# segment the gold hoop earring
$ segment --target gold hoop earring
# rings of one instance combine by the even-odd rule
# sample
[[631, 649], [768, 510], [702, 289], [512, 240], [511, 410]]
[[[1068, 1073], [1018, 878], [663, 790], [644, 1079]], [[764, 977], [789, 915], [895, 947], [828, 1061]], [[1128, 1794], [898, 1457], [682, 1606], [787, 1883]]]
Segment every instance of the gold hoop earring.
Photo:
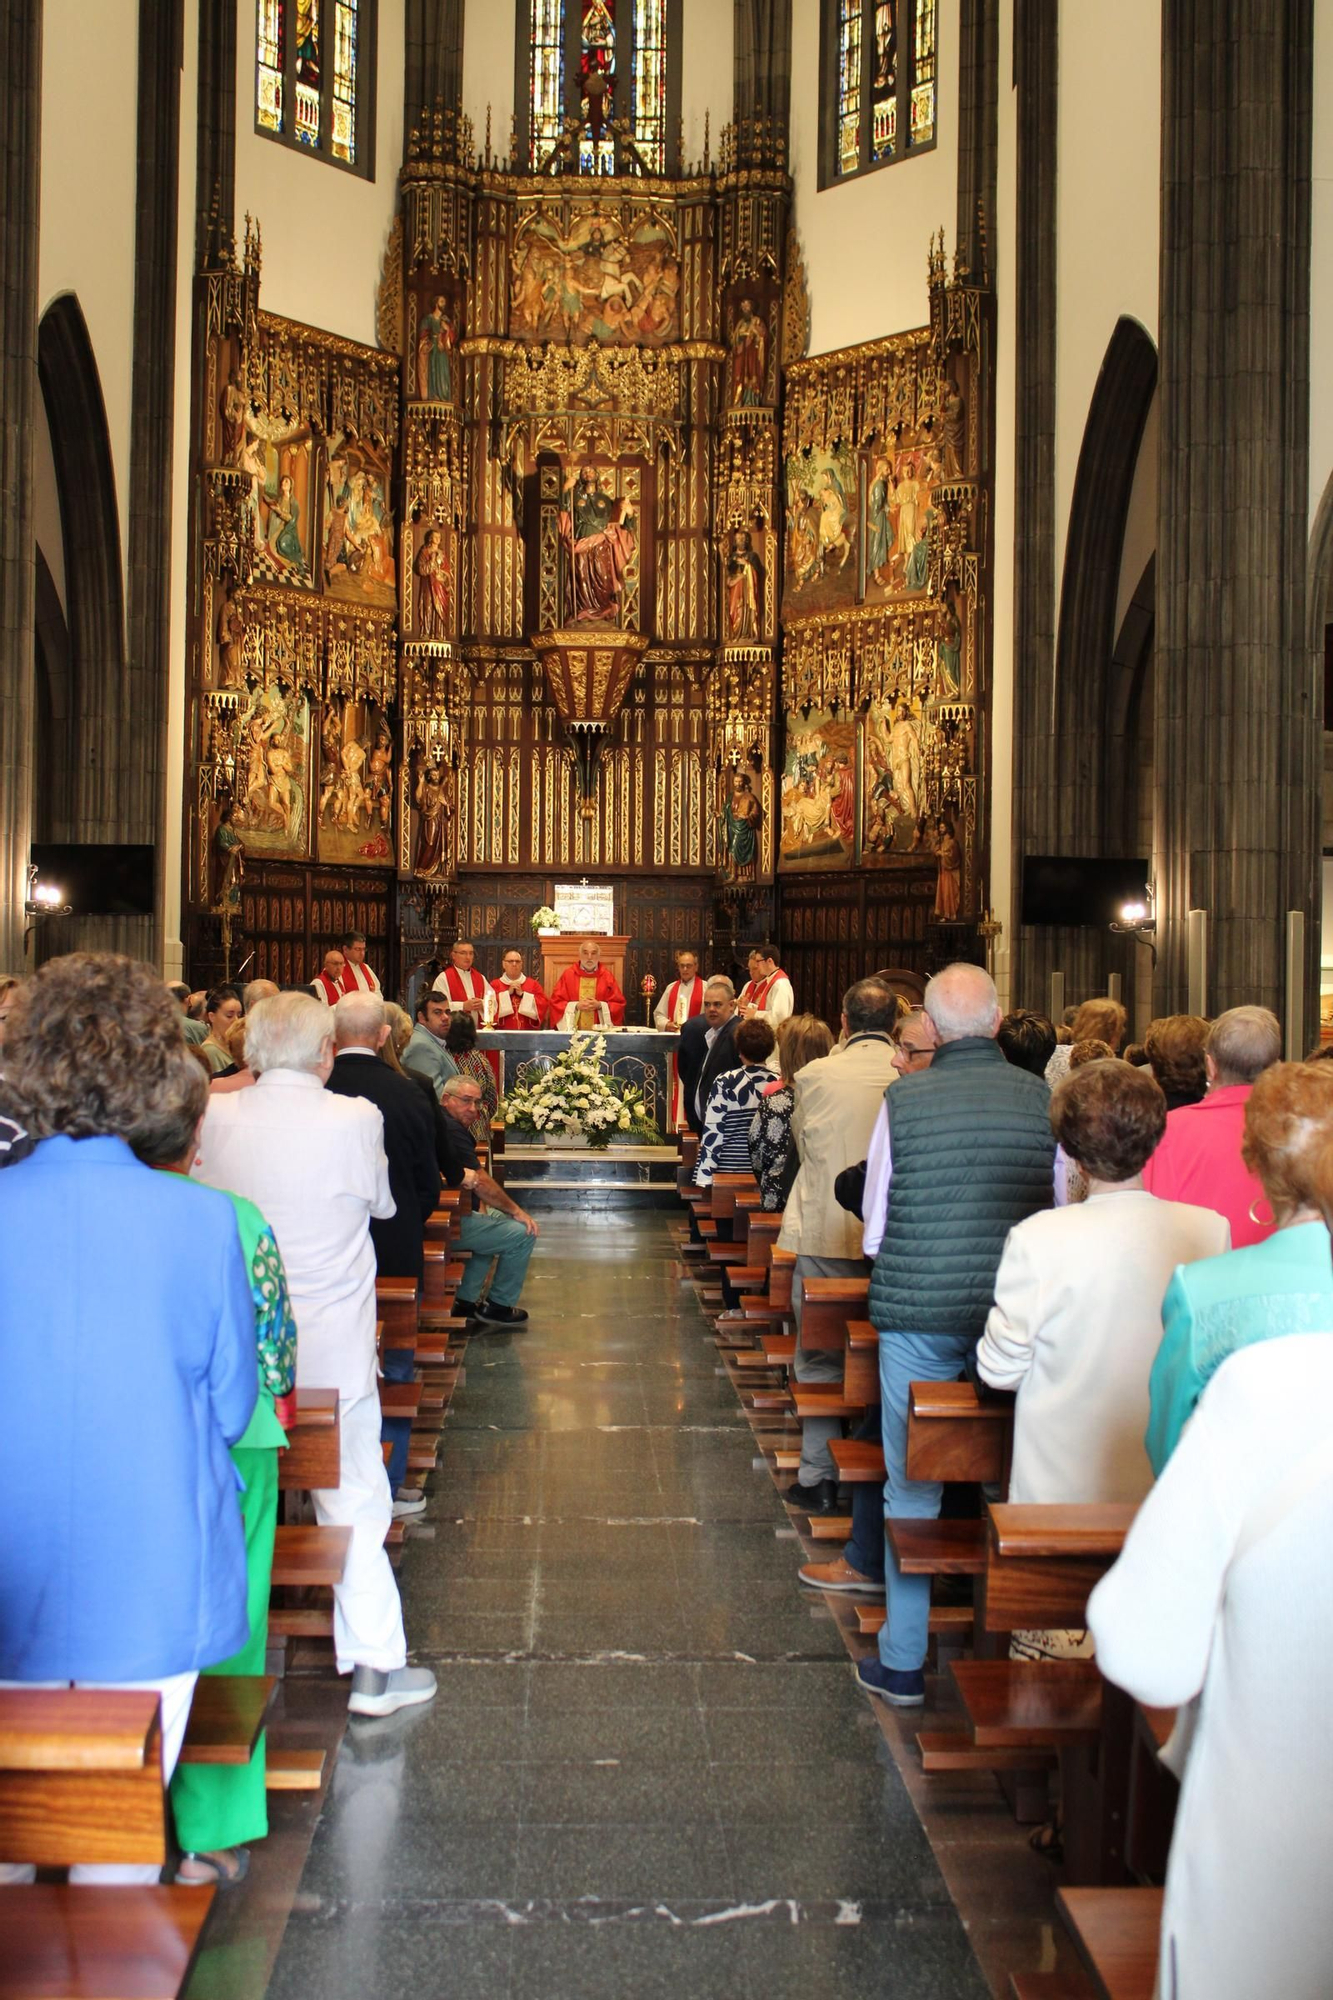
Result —
[[1248, 1212], [1249, 1219], [1256, 1227], [1267, 1228], [1276, 1228], [1276, 1215], [1270, 1213], [1270, 1217], [1266, 1220], [1254, 1212], [1263, 1196], [1255, 1198], [1250, 1204]]

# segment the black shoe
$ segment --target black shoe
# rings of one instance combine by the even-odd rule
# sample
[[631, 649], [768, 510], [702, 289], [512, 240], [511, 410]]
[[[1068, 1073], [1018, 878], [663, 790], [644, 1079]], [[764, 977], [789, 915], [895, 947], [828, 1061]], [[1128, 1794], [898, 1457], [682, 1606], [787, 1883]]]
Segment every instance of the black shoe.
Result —
[[471, 1309], [474, 1317], [482, 1322], [502, 1326], [514, 1326], [528, 1322], [528, 1312], [520, 1307], [495, 1304], [488, 1300], [483, 1300]]
[[798, 1481], [785, 1490], [784, 1497], [788, 1503], [811, 1515], [832, 1515], [838, 1512], [838, 1484], [832, 1480], [823, 1480], [812, 1486], [805, 1486]]

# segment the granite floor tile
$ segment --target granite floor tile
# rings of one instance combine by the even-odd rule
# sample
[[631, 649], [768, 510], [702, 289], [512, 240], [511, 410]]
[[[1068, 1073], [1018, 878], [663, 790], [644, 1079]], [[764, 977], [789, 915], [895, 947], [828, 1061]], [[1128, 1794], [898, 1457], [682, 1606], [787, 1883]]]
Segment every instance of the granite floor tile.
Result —
[[510, 1977], [513, 2000], [588, 2000], [593, 1994], [646, 2000], [749, 2000], [752, 1991], [745, 1972], [747, 1941], [723, 1924], [702, 1928], [673, 1926], [666, 1918], [653, 1921], [581, 1922], [535, 1925], [516, 1932]]
[[653, 1902], [672, 1899], [730, 1900], [734, 1893], [732, 1860], [721, 1828], [707, 1825], [605, 1823], [592, 1826], [525, 1826], [520, 1833], [517, 1892], [519, 1899], [531, 1896], [572, 1901], [583, 1898]]
[[410, 1994], [414, 2000], [455, 2000], [460, 1993], [473, 1993], [500, 2000], [510, 1992], [513, 1934], [506, 1926], [431, 1922], [418, 1913], [406, 1918], [400, 1911], [359, 1908], [312, 1916], [292, 1915], [268, 1991], [269, 2000], [368, 2000], [366, 1996]]
[[660, 1762], [641, 1758], [579, 1762], [546, 1762], [523, 1765], [522, 1817], [524, 1830], [539, 1824], [551, 1826], [607, 1824], [688, 1826], [696, 1822], [716, 1825], [717, 1793], [712, 1770], [704, 1759], [683, 1757]]

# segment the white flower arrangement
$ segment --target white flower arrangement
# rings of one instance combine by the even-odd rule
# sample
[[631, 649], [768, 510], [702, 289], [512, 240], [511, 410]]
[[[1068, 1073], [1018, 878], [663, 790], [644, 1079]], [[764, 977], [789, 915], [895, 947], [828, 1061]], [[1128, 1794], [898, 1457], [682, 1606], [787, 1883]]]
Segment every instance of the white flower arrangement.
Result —
[[534, 911], [530, 920], [531, 927], [534, 932], [547, 931], [559, 932], [561, 928], [560, 920], [556, 911], [549, 906], [543, 905]]
[[499, 1110], [507, 1131], [585, 1135], [590, 1148], [605, 1148], [616, 1134], [657, 1141], [658, 1133], [646, 1110], [641, 1092], [610, 1077], [602, 1066], [606, 1045], [605, 1036], [574, 1035], [568, 1048], [557, 1056], [550, 1068], [506, 1096]]

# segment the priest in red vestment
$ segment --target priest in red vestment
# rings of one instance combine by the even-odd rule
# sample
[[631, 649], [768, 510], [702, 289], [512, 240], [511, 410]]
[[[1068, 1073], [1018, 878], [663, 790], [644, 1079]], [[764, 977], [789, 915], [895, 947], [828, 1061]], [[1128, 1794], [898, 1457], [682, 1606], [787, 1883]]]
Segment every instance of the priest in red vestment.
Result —
[[459, 940], [451, 947], [450, 962], [433, 982], [433, 990], [447, 997], [452, 1012], [468, 1011], [474, 1015], [478, 1028], [490, 1026], [494, 1016], [495, 994], [486, 978], [474, 969], [475, 950], [471, 941]]
[[366, 939], [363, 933], [349, 932], [342, 941], [344, 966], [339, 985], [342, 993], [367, 992], [381, 995], [382, 989], [377, 975], [366, 962]]
[[321, 971], [311, 983], [315, 996], [332, 1009], [343, 995], [344, 989], [342, 983], [345, 965], [344, 955], [340, 949], [334, 948], [325, 953]]
[[794, 1012], [794, 997], [790, 979], [780, 966], [776, 946], [766, 943], [754, 948], [749, 955], [748, 966], [750, 977], [737, 998], [737, 1009], [742, 1018], [763, 1018], [776, 1032], [780, 1024]]
[[524, 975], [522, 952], [515, 949], [505, 953], [502, 962], [502, 977], [491, 982], [496, 999], [494, 1026], [499, 1030], [530, 1029], [546, 1029], [550, 1023], [550, 1003], [543, 989], [537, 981]]
[[572, 1005], [576, 1010], [572, 1018], [572, 1026], [579, 1031], [595, 1029], [599, 1024], [598, 1006], [603, 1003], [607, 1007], [611, 1024], [619, 1027], [624, 1020], [625, 999], [610, 970], [600, 964], [600, 946], [596, 939], [585, 939], [578, 947], [578, 964], [567, 968], [558, 981], [551, 994], [551, 1025], [556, 1028], [564, 1027], [564, 1014]]

